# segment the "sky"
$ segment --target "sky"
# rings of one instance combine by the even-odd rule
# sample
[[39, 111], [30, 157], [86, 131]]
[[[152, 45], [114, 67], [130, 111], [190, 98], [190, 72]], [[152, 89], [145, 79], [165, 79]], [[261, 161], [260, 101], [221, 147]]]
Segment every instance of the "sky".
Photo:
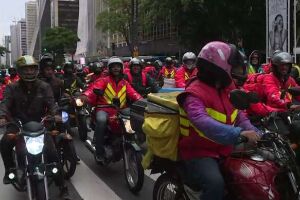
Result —
[[27, 2], [30, 0], [0, 0], [1, 9], [0, 14], [0, 44], [1, 42], [2, 44], [4, 35], [10, 35], [10, 25], [15, 23], [12, 21], [16, 20], [17, 21], [21, 19], [21, 18], [25, 18], [25, 2]]

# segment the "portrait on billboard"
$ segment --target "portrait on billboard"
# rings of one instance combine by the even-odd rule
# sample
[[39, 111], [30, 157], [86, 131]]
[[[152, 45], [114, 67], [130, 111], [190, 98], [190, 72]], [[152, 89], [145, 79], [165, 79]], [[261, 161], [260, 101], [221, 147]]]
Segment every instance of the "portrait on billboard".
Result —
[[284, 49], [284, 44], [286, 43], [288, 31], [287, 30], [284, 26], [283, 16], [281, 14], [277, 14], [279, 15], [276, 15], [272, 22], [272, 28], [269, 33], [270, 44], [271, 52], [274, 52], [275, 50], [279, 50], [283, 51]]
[[274, 51], [279, 50], [283, 51], [287, 51], [288, 47], [288, 17], [287, 0], [269, 0], [268, 3], [268, 42], [269, 55], [272, 55]]

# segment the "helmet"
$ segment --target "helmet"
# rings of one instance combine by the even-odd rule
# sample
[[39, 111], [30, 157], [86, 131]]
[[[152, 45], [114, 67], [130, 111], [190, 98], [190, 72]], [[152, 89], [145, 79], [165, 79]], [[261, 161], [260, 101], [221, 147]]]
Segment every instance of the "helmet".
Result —
[[195, 66], [196, 60], [196, 55], [192, 52], [187, 52], [183, 55], [182, 59], [183, 63], [187, 66], [188, 69], [191, 69], [195, 67], [196, 65]]
[[[26, 56], [22, 56], [16, 61], [16, 65], [17, 71], [21, 79], [25, 81], [31, 82], [36, 80], [39, 72], [39, 67], [37, 63], [33, 57], [28, 55], [24, 55]], [[34, 67], [35, 71], [34, 73], [30, 74], [29, 74], [25, 72], [24, 73], [24, 69], [29, 66], [32, 67]]]
[[[232, 75], [237, 76], [234, 78], [239, 78], [243, 79], [246, 75], [246, 66], [244, 62], [244, 59], [240, 51], [238, 51], [235, 45], [225, 43], [223, 42], [215, 41], [207, 44], [202, 48], [198, 56], [198, 66], [199, 71], [198, 76], [199, 78], [199, 75], [208, 82], [212, 83], [214, 81], [221, 81], [221, 85], [225, 87], [231, 83], [232, 79]], [[211, 78], [209, 73], [216, 77]]]
[[123, 61], [118, 57], [115, 56], [111, 57], [108, 61], [108, 66], [109, 70], [111, 66], [113, 64], [118, 64], [122, 67], [120, 68], [123, 68]]
[[66, 71], [66, 69], [71, 68], [73, 71], [74, 69], [74, 64], [70, 62], [66, 62], [63, 67], [63, 70]]
[[158, 68], [161, 68], [163, 65], [161, 61], [159, 60], [157, 60], [154, 62], [154, 66]]
[[62, 67], [60, 66], [56, 66], [56, 70], [62, 70]]
[[171, 57], [167, 57], [165, 60], [166, 64], [172, 64], [172, 58]]
[[279, 65], [286, 64], [293, 64], [293, 60], [292, 57], [289, 53], [285, 52], [281, 52], [277, 53], [273, 56], [271, 60], [273, 66], [274, 65], [279, 66]]
[[138, 65], [142, 66], [142, 65], [141, 61], [137, 58], [132, 58], [129, 63], [129, 66], [132, 67], [134, 65]]
[[39, 66], [40, 64], [40, 70], [42, 70], [46, 67], [51, 67], [53, 70], [55, 66], [54, 65], [54, 59], [52, 55], [53, 54], [48, 53], [44, 53], [46, 54], [43, 54], [40, 60]]
[[15, 67], [9, 67], [8, 70], [9, 75], [10, 74], [18, 71], [16, 69]]

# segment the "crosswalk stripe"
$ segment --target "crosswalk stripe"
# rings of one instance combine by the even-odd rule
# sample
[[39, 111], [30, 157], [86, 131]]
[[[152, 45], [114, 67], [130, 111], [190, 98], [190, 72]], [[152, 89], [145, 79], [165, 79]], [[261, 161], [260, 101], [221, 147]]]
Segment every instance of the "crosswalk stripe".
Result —
[[80, 163], [81, 164], [77, 165], [76, 172], [72, 178], [71, 177], [71, 182], [72, 184], [80, 195], [84, 200], [121, 200], [121, 198], [98, 177], [84, 162], [80, 162]]

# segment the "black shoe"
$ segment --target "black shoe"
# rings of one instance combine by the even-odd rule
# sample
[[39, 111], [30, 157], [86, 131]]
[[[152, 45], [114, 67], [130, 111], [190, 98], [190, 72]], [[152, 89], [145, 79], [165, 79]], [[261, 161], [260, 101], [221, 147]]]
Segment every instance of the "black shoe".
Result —
[[95, 161], [99, 164], [104, 164], [104, 162], [105, 160], [103, 155], [99, 155], [95, 153], [94, 155], [95, 159]]
[[78, 156], [77, 156], [76, 157], [76, 161], [78, 165], [81, 160]]
[[65, 200], [71, 200], [71, 198], [69, 194], [68, 188], [69, 187], [65, 186], [61, 188], [60, 189], [60, 196]]
[[10, 174], [6, 173], [5, 174], [5, 175], [3, 179], [3, 184], [10, 184], [11, 182], [11, 181], [8, 176]]

